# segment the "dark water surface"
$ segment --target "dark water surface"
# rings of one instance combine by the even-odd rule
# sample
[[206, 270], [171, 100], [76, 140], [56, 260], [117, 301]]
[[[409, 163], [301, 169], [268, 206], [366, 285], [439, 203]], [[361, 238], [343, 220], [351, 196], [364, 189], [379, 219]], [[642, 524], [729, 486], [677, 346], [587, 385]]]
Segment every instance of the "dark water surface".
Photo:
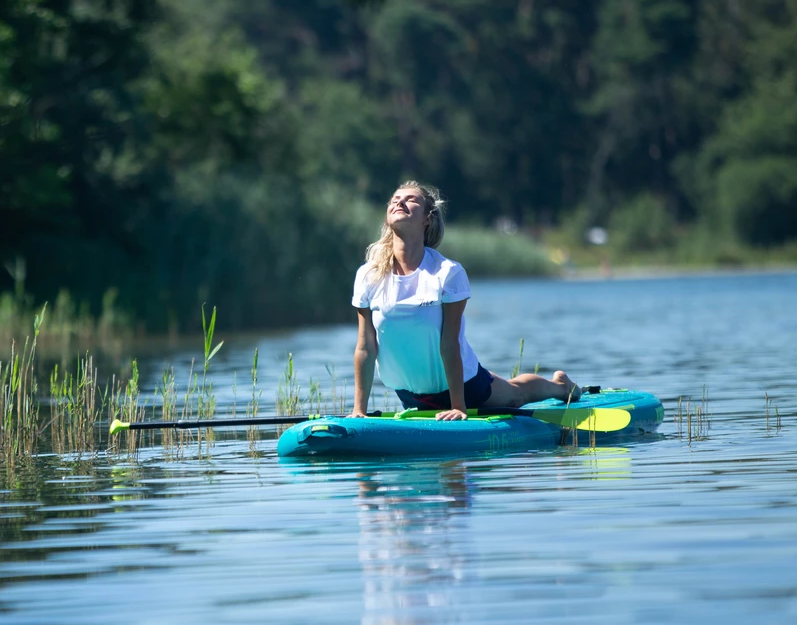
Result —
[[[349, 462], [284, 462], [275, 457], [277, 431], [263, 427], [252, 444], [240, 430], [217, 431], [214, 446], [185, 445], [181, 458], [159, 446], [143, 449], [137, 458], [100, 456], [87, 460], [44, 455], [18, 471], [11, 489], [0, 492], [0, 621], [4, 623], [428, 623], [796, 623], [797, 614], [797, 273], [586, 282], [503, 281], [475, 283], [467, 313], [468, 335], [485, 366], [507, 375], [517, 360], [519, 338], [525, 338], [524, 367], [548, 373], [561, 367], [580, 383], [644, 389], [663, 399], [667, 417], [658, 435], [613, 447], [571, 448], [485, 457]], [[357, 331], [353, 325], [300, 331], [268, 337], [229, 337], [211, 368], [219, 414], [242, 413], [251, 393], [249, 371], [255, 346], [260, 352], [261, 413], [273, 409], [278, 381], [291, 351], [304, 397], [313, 379], [329, 399], [335, 374], [337, 395], [351, 395], [351, 354]], [[201, 358], [198, 346], [139, 358], [146, 387], [151, 394], [166, 362], [175, 366], [178, 383], [185, 385], [191, 358]], [[708, 411], [709, 427], [689, 438], [675, 419], [679, 398]], [[396, 403], [377, 387], [376, 408]]]

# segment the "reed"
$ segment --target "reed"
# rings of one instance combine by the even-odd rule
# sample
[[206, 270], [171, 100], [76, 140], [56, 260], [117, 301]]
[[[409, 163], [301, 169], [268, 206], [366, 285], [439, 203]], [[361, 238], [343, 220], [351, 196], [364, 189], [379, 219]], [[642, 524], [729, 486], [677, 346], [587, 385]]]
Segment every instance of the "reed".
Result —
[[75, 375], [67, 372], [61, 377], [58, 365], [55, 366], [50, 376], [50, 426], [52, 450], [56, 453], [62, 454], [72, 451], [77, 451], [79, 461], [83, 453], [95, 451], [97, 447], [96, 426], [105, 410], [109, 399], [109, 388], [107, 384], [103, 392], [99, 391], [96, 369], [93, 364], [93, 358], [87, 353], [85, 358], [79, 357]]
[[300, 393], [301, 387], [298, 382], [294, 366], [293, 357], [292, 353], [288, 353], [288, 360], [279, 383], [277, 391], [277, 414], [286, 416], [299, 414], [299, 409], [301, 405]]
[[[262, 390], [257, 388], [258, 376], [258, 368], [259, 350], [255, 347], [251, 372], [251, 380], [252, 384], [251, 395], [251, 399], [246, 408], [246, 416], [254, 418], [258, 417], [260, 401], [262, 394]], [[254, 453], [254, 445], [256, 441], [256, 437], [257, 427], [253, 425], [247, 427], [247, 437]]]
[[775, 422], [774, 427], [777, 433], [781, 428], [781, 418], [778, 406], [774, 404], [772, 399], [765, 391], [765, 410], [766, 430], [769, 435], [770, 431], [770, 413], [773, 408], [774, 410], [774, 416]]
[[39, 314], [35, 316], [33, 324], [33, 337], [26, 338], [21, 354], [17, 349], [15, 343], [12, 339], [10, 360], [6, 364], [0, 363], [0, 441], [6, 465], [12, 468], [18, 458], [35, 454], [38, 446], [40, 405], [38, 399], [38, 383], [34, 365], [37, 343], [46, 311], [46, 304]]
[[518, 376], [522, 369], [522, 361], [524, 349], [524, 338], [520, 338], [519, 351], [518, 359], [513, 368], [510, 375], [510, 378], [514, 378]]
[[[576, 428], [564, 428], [561, 439], [561, 444], [565, 445], [569, 431], [571, 438], [571, 442], [572, 446], [577, 448], [579, 444], [579, 430]], [[588, 429], [588, 445], [593, 448], [596, 446], [596, 433], [594, 429]], [[575, 386], [568, 395], [566, 403], [566, 407], [569, 408], [571, 403]], [[534, 373], [538, 372], [540, 366], [537, 362]]]
[[[316, 381], [310, 378], [308, 384], [307, 412], [318, 414], [322, 412], [326, 412], [326, 402], [321, 391], [321, 386], [320, 381]], [[322, 404], [324, 407], [322, 410]]]
[[566, 445], [569, 437], [570, 441], [570, 445], [574, 448], [578, 448], [580, 444], [580, 438], [583, 435], [579, 432], [585, 432], [587, 444], [589, 448], [595, 448], [597, 445], [597, 430], [595, 429], [596, 421], [592, 416], [588, 421], [589, 429], [585, 430], [580, 430], [577, 428], [573, 428], [563, 427], [560, 439], [560, 445]]
[[[49, 396], [40, 399], [36, 370], [37, 345], [47, 309], [46, 305], [34, 319], [32, 337], [27, 338], [21, 351], [12, 339], [10, 361], [0, 361], [0, 447], [4, 466], [11, 471], [17, 459], [35, 456], [44, 433], [49, 432], [52, 451], [59, 454], [78, 453], [78, 460], [86, 453], [95, 453], [102, 442], [102, 430], [96, 427], [105, 416], [109, 422], [117, 418], [130, 423], [143, 420], [148, 409], [152, 410], [152, 417], [167, 420], [182, 418], [213, 418], [216, 406], [213, 385], [208, 376], [211, 361], [221, 348], [223, 340], [214, 346], [216, 308], [208, 321], [202, 309], [204, 355], [201, 380], [191, 363], [187, 387], [180, 407], [174, 369], [166, 369], [150, 400], [142, 398], [137, 360], [132, 361], [129, 377], [113, 375], [103, 389], [91, 354], [79, 357], [73, 372], [56, 365], [49, 375]], [[149, 444], [155, 444], [156, 432], [127, 431], [107, 442], [108, 452], [136, 455], [144, 442], [143, 436], [149, 437]], [[182, 449], [186, 440], [194, 437], [190, 431], [167, 431], [157, 434], [164, 447]], [[257, 364], [258, 354], [256, 349], [252, 372], [252, 399], [246, 410], [256, 415], [259, 409], [260, 393], [257, 389]], [[47, 405], [48, 421], [42, 425], [41, 400]], [[212, 443], [213, 433], [211, 428], [204, 433], [206, 441]], [[321, 401], [320, 388], [316, 386], [316, 405]]]
[[[110, 385], [110, 390], [107, 413], [109, 422], [116, 418], [128, 422], [137, 422], [143, 420], [145, 414], [146, 406], [142, 405], [139, 384], [139, 373], [137, 361], [133, 360], [131, 364], [131, 377], [124, 383], [113, 376]], [[109, 451], [120, 453], [124, 450], [129, 456], [136, 456], [143, 443], [143, 435], [148, 433], [130, 430], [123, 433], [123, 444], [118, 437], [109, 441]]]
[[[336, 412], [342, 414], [346, 413], [346, 381], [344, 381], [342, 394], [338, 394], [337, 385], [337, 373], [334, 365], [325, 365], [325, 368], [331, 379], [331, 386], [330, 401], [331, 409], [329, 412], [334, 413]], [[324, 412], [328, 412], [328, 408], [326, 402], [324, 404]]]
[[[679, 438], [686, 438], [687, 442], [690, 447], [693, 440], [703, 440], [707, 435], [710, 428], [710, 417], [708, 409], [709, 400], [707, 388], [704, 384], [701, 399], [699, 403], [693, 403], [689, 397], [679, 397], [678, 401], [677, 410], [674, 418], [678, 425], [678, 434]], [[686, 428], [684, 433], [684, 423]]]
[[[512, 369], [510, 373], [510, 379], [516, 377], [522, 373], [522, 361], [524, 353], [525, 342], [522, 337], [519, 342], [519, 352], [518, 359]], [[541, 363], [537, 362], [534, 368], [532, 373], [538, 374], [541, 367]]]
[[198, 380], [198, 376], [194, 370], [196, 360], [192, 359], [188, 374], [188, 379], [185, 393], [183, 397], [181, 418], [187, 418], [189, 416], [190, 407], [193, 403], [195, 395], [197, 396], [199, 387]]
[[[347, 402], [347, 384], [344, 378], [342, 390], [338, 391], [338, 379], [334, 365], [325, 365], [331, 380], [331, 387], [328, 394], [324, 393], [320, 381], [309, 378], [306, 396], [302, 392], [302, 387], [299, 382], [292, 353], [288, 353], [288, 360], [278, 383], [277, 394], [277, 414], [284, 416], [309, 413], [314, 414], [344, 414], [348, 413]], [[370, 403], [374, 403], [373, 394]]]
[[[178, 419], [178, 399], [176, 379], [174, 368], [172, 367], [164, 370], [155, 392], [156, 398], [160, 400], [160, 420], [173, 421]], [[162, 444], [166, 450], [174, 452], [176, 456], [181, 457], [187, 432], [182, 430], [175, 430], [167, 429], [162, 432]]]
[[164, 369], [162, 374], [160, 383], [157, 388], [157, 393], [161, 399], [161, 419], [173, 421], [177, 418], [178, 411], [177, 390], [174, 367]]
[[207, 383], [207, 375], [211, 360], [218, 352], [223, 344], [223, 340], [213, 347], [213, 340], [215, 329], [217, 310], [214, 306], [209, 323], [206, 320], [205, 312], [203, 303], [201, 311], [204, 340], [204, 357], [202, 381], [202, 385], [198, 397], [197, 418], [212, 418], [215, 412], [215, 399], [212, 393], [212, 382]]

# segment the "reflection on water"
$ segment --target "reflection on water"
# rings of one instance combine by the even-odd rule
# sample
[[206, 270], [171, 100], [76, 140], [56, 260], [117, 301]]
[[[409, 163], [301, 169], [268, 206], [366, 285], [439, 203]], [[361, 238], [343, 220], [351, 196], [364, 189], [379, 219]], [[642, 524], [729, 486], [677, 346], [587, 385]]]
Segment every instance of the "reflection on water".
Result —
[[[702, 623], [720, 621], [725, 624], [797, 623], [797, 403], [794, 362], [797, 327], [797, 274], [579, 283], [512, 281], [476, 284], [468, 310], [469, 333], [480, 357], [499, 372], [513, 369], [519, 337], [526, 338], [526, 368], [567, 368], [579, 381], [649, 390], [663, 399], [667, 416], [658, 436], [620, 441], [594, 449], [583, 447], [450, 460], [283, 462], [275, 457], [277, 431], [263, 427], [251, 441], [245, 431], [216, 430], [212, 443], [187, 440], [175, 450], [154, 445], [133, 458], [100, 455], [94, 459], [46, 456], [19, 465], [0, 494], [0, 620], [3, 624], [210, 623]], [[262, 354], [263, 406], [273, 404], [286, 353], [292, 352], [302, 385], [311, 377], [329, 391], [328, 367], [336, 372], [337, 391], [351, 387], [351, 351], [357, 334], [353, 325], [261, 338], [228, 338], [214, 362], [213, 381], [221, 415], [235, 406], [234, 379], [247, 379], [254, 347]], [[183, 376], [196, 352], [178, 352], [140, 358], [143, 390], [155, 388], [165, 359]], [[708, 396], [700, 432], [689, 441], [686, 421], [676, 422], [678, 400], [703, 401], [704, 387]]]
[[363, 567], [364, 599], [364, 623], [421, 623], [428, 617], [426, 608], [434, 608], [437, 616], [445, 615], [445, 621], [463, 620], [455, 590], [465, 579], [467, 573], [466, 560], [473, 555], [452, 537], [466, 534], [467, 514], [472, 495], [465, 464], [457, 461], [365, 473], [357, 474], [359, 484], [359, 557]]
[[[528, 474], [519, 480], [517, 472], [501, 482], [491, 479], [495, 486], [480, 488], [466, 461], [455, 460], [394, 466], [357, 473], [358, 493], [359, 556], [363, 573], [363, 623], [409, 624], [430, 622], [430, 612], [437, 622], [467, 622], [468, 614], [462, 599], [479, 580], [473, 576], [473, 566], [479, 559], [469, 515], [476, 492], [517, 492], [534, 493], [539, 487], [529, 487]], [[596, 480], [622, 480], [631, 478], [631, 461], [628, 448], [601, 448], [569, 451], [558, 457], [563, 467], [576, 467], [581, 479]], [[544, 470], [530, 473], [540, 480], [558, 476]], [[497, 470], [489, 463], [475, 471], [483, 476]], [[525, 540], [522, 532], [513, 539]]]

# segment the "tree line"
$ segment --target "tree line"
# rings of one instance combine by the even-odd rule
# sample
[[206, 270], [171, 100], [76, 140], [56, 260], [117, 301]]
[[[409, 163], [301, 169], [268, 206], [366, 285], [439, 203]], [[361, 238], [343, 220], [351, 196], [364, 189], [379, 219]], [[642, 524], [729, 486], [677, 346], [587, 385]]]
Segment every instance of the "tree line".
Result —
[[333, 320], [346, 311], [353, 272], [378, 227], [378, 210], [399, 180], [414, 177], [440, 186], [451, 202], [451, 222], [490, 226], [500, 219], [534, 230], [568, 222], [610, 228], [630, 246], [667, 246], [682, 228], [751, 246], [782, 246], [797, 237], [797, 0], [385, 0], [381, 1], [281, 0], [206, 2], [195, 0], [6, 0], [0, 7], [0, 258], [9, 268], [0, 278], [0, 291], [20, 291], [19, 259], [25, 259], [25, 293], [36, 300], [53, 299], [64, 286], [95, 311], [113, 287], [120, 306], [154, 330], [195, 326], [199, 305], [207, 301], [221, 306], [220, 324], [238, 328]]

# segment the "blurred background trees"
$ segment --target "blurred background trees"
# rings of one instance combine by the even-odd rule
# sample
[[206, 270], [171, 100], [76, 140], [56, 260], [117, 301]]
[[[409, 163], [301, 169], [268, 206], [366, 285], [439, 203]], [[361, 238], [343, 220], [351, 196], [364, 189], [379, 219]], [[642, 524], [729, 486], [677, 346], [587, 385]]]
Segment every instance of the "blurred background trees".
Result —
[[282, 0], [203, 2], [196, 0], [7, 0], [0, 5], [0, 260], [9, 267], [0, 276], [0, 290], [52, 302], [63, 287], [97, 314], [110, 288], [119, 294], [113, 302], [151, 330], [184, 329], [194, 323], [202, 301], [221, 304], [220, 324], [238, 328], [332, 320], [347, 310], [352, 275], [379, 224], [381, 207], [398, 182], [411, 177], [439, 185], [451, 202], [451, 222], [489, 228], [499, 222], [530, 233], [572, 223], [575, 238], [592, 225], [608, 228], [611, 241], [628, 252], [674, 248], [685, 231], [703, 246], [775, 246], [797, 241], [797, 0], [383, 0]]

